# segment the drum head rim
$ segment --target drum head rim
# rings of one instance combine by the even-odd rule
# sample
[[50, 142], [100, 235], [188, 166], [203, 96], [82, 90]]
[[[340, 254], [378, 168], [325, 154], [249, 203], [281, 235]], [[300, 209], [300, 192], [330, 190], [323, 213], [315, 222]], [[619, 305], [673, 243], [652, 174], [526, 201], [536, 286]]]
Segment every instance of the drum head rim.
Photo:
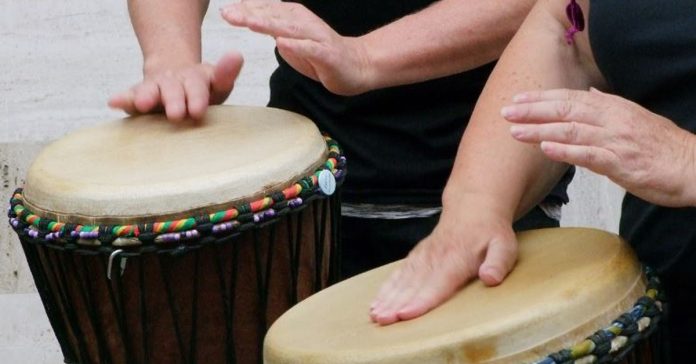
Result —
[[[533, 362], [543, 355], [573, 344], [609, 323], [625, 310], [629, 310], [646, 291], [640, 268], [635, 262], [635, 256], [627, 245], [617, 236], [593, 229], [562, 228], [567, 232], [584, 231], [581, 235], [583, 239], [607, 235], [613, 236], [611, 246], [617, 246], [606, 251], [599, 249], [597, 254], [577, 255], [567, 252], [568, 245], [563, 245], [564, 250], [555, 250], [573, 260], [582, 256], [581, 262], [598, 255], [607, 256], [606, 263], [591, 266], [590, 270], [581, 270], [582, 276], [577, 275], [569, 282], [559, 286], [557, 280], [551, 283], [563, 289], [548, 291], [551, 296], [537, 295], [538, 288], [531, 291], [542, 300], [530, 301], [533, 306], [520, 306], [523, 310], [541, 307], [533, 302], [543, 302], [551, 298], [576, 299], [564, 293], [576, 288], [586, 292], [583, 299], [576, 302], [597, 302], [592, 306], [574, 303], [575, 307], [593, 307], [600, 302], [604, 302], [598, 308], [582, 309], [565, 320], [562, 331], [553, 331], [553, 335], [545, 337], [534, 335], [531, 341], [517, 341], [528, 333], [516, 324], [517, 330], [506, 325], [500, 326], [507, 334], [497, 337], [500, 330], [483, 331], [480, 321], [485, 325], [498, 325], [481, 319], [460, 319], [449, 316], [455, 324], [472, 323], [472, 329], [450, 334], [435, 326], [443, 323], [443, 315], [421, 322], [405, 323], [402, 329], [387, 327], [383, 334], [361, 321], [369, 322], [367, 303], [369, 292], [378, 288], [374, 281], [385, 278], [383, 273], [375, 274], [370, 279], [365, 272], [363, 280], [358, 275], [352, 285], [334, 286], [314, 297], [310, 298], [286, 313], [287, 319], [281, 318], [270, 328], [265, 349], [269, 358], [268, 363], [299, 363], [312, 358], [307, 363], [321, 362], [344, 363], [415, 363], [438, 358], [450, 358], [439, 362], [459, 362], [504, 363]], [[595, 291], [593, 285], [587, 286], [597, 276], [611, 272], [619, 268], [624, 278], [619, 278], [622, 283], [613, 278], [600, 283], [605, 288]], [[468, 306], [470, 295], [459, 296], [458, 303], [440, 312], [457, 315], [458, 310]], [[319, 321], [306, 327], [300, 327], [306, 314], [322, 317], [329, 316], [329, 321]], [[517, 277], [533, 277], [534, 283], [557, 268], [550, 270], [525, 270], [535, 275]], [[348, 298], [352, 302], [362, 302], [363, 308], [338, 307]], [[618, 293], [598, 300], [591, 297], [601, 297], [596, 294], [607, 289]], [[431, 332], [420, 340], [414, 335], [418, 332]], [[486, 309], [483, 318], [501, 311]], [[462, 334], [474, 340], [458, 342]], [[537, 325], [525, 325], [525, 329], [537, 330]], [[526, 287], [533, 288], [528, 285], [512, 284], [516, 288]], [[547, 262], [549, 257], [561, 256], [552, 254], [541, 258]], [[527, 318], [535, 322], [537, 315], [531, 314]], [[547, 325], [554, 325], [559, 320], [548, 320]], [[527, 261], [526, 268], [535, 262], [539, 259]], [[380, 339], [382, 335], [397, 335], [390, 339], [383, 336], [384, 340]], [[633, 258], [628, 261], [611, 257], [621, 257]], [[351, 322], [356, 322], [355, 330], [350, 330]], [[476, 303], [489, 302], [494, 298], [488, 298]], [[510, 291], [503, 288], [502, 292], [506, 297]], [[514, 306], [518, 306], [516, 299], [509, 301]], [[567, 259], [560, 260], [562, 270]], [[491, 347], [491, 356], [486, 351], [487, 346]], [[318, 342], [312, 337], [325, 337]], [[472, 335], [471, 330], [484, 332]], [[503, 296], [492, 294], [497, 300]], [[527, 250], [527, 255], [537, 250]], [[479, 290], [474, 290], [479, 294], [484, 294]], [[328, 299], [319, 299], [320, 295]], [[343, 340], [352, 340], [348, 344]], [[519, 298], [526, 296], [512, 295]], [[298, 311], [305, 304], [305, 309]], [[509, 305], [493, 307], [509, 307]], [[542, 292], [548, 292], [544, 287]], [[445, 324], [445, 330], [450, 326]]]
[[[320, 188], [318, 177], [322, 171], [330, 171], [338, 186], [342, 185], [346, 172], [346, 160], [337, 142], [325, 135], [328, 152], [328, 158], [310, 174], [306, 175], [287, 187], [267, 193], [264, 197], [251, 201], [246, 200], [234, 203], [226, 210], [210, 210], [176, 220], [150, 220], [146, 223], [136, 222], [121, 225], [99, 224], [85, 224], [59, 221], [38, 215], [25, 205], [22, 189], [17, 189], [10, 200], [10, 223], [19, 234], [52, 243], [64, 243], [68, 241], [75, 241], [84, 246], [99, 246], [108, 245], [121, 246], [140, 245], [146, 242], [141, 239], [153, 240], [157, 243], [179, 241], [183, 238], [197, 238], [198, 234], [193, 233], [199, 225], [212, 225], [213, 233], [218, 226], [224, 232], [233, 230], [240, 225], [236, 218], [246, 214], [252, 224], [261, 224], [283, 212], [277, 209], [298, 209], [311, 199], [326, 197]], [[189, 237], [184, 235], [188, 232], [194, 234]]]

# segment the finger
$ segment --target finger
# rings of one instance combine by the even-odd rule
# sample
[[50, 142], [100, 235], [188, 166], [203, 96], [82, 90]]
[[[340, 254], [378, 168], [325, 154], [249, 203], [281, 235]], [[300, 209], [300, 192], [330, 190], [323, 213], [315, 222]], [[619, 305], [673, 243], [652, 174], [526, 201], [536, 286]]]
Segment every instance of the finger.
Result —
[[488, 286], [494, 286], [500, 284], [512, 269], [517, 259], [517, 242], [499, 239], [495, 239], [489, 244], [485, 259], [479, 269], [478, 274], [481, 281]]
[[310, 59], [315, 62], [322, 63], [326, 63], [326, 58], [328, 55], [325, 46], [318, 42], [308, 39], [297, 39], [281, 37], [276, 40], [278, 48], [283, 50], [285, 52], [289, 52], [301, 58]]
[[370, 309], [373, 310], [377, 308], [388, 294], [390, 292], [394, 289], [396, 283], [401, 275], [401, 268], [397, 268], [390, 276], [382, 285], [379, 290], [375, 298], [370, 306]]
[[212, 72], [211, 87], [211, 95], [210, 104], [221, 104], [227, 98], [234, 86], [235, 81], [239, 75], [244, 62], [242, 55], [236, 52], [229, 52], [223, 56], [213, 68]]
[[264, 27], [263, 23], [268, 20], [280, 16], [281, 12], [277, 11], [277, 8], [284, 6], [280, 3], [274, 4], [264, 1], [256, 1], [252, 2], [242, 2], [228, 5], [222, 9], [222, 17], [232, 25], [252, 28], [262, 28]]
[[596, 145], [605, 139], [604, 133], [604, 129], [596, 126], [578, 123], [573, 121], [565, 123], [554, 123], [534, 125], [527, 125], [521, 124], [510, 126], [511, 135], [517, 140], [528, 143], [539, 143], [543, 141], [552, 141], [566, 144], [585, 145]]
[[192, 75], [184, 79], [183, 85], [186, 101], [188, 115], [195, 120], [200, 120], [202, 119], [209, 104], [210, 93], [210, 88], [206, 81], [208, 79], [203, 78], [199, 72], [197, 75]]
[[222, 14], [225, 19], [232, 25], [248, 27], [252, 31], [272, 36], [275, 38], [280, 37], [299, 39], [310, 39], [319, 41], [326, 40], [329, 35], [333, 33], [326, 23], [301, 4], [293, 3], [273, 3], [250, 1], [226, 7]]
[[122, 110], [128, 114], [133, 115], [138, 113], [133, 103], [133, 94], [132, 89], [124, 92], [118, 93], [111, 96], [108, 101], [108, 106], [112, 108]]
[[133, 88], [133, 103], [138, 112], [143, 113], [153, 112], [161, 102], [161, 96], [157, 84], [151, 81], [144, 81]]
[[408, 274], [398, 281], [393, 289], [393, 293], [385, 302], [381, 307], [373, 312], [376, 322], [382, 325], [387, 325], [395, 322], [399, 320], [399, 312], [417, 295], [419, 290], [424, 286], [424, 282], [431, 273], [425, 270], [414, 272], [411, 269], [411, 274]]
[[371, 319], [381, 325], [389, 324], [395, 322], [398, 318], [395, 311], [389, 309], [394, 305], [395, 299], [400, 294], [403, 289], [402, 287], [405, 277], [402, 271], [399, 275], [390, 280], [390, 283], [385, 290], [381, 290], [378, 304], [371, 310], [370, 315]]
[[501, 115], [507, 120], [511, 122], [522, 123], [542, 123], [557, 122], [561, 121], [566, 122], [576, 121], [584, 124], [597, 125], [603, 125], [600, 109], [595, 108], [583, 102], [572, 100], [552, 100], [548, 101], [538, 101], [526, 103], [522, 103], [506, 106], [501, 109]]
[[399, 320], [410, 320], [421, 316], [428, 312], [446, 300], [454, 294], [460, 286], [468, 281], [460, 282], [455, 283], [451, 281], [444, 280], [442, 276], [437, 276], [431, 275], [428, 283], [423, 285], [420, 290], [401, 307], [397, 314]]
[[541, 142], [541, 150], [552, 160], [563, 162], [576, 165], [587, 168], [597, 173], [609, 176], [614, 172], [619, 170], [619, 158], [612, 152], [606, 149], [594, 146], [584, 146], [570, 145], [552, 142]]
[[426, 278], [422, 280], [413, 296], [406, 300], [397, 313], [399, 320], [409, 320], [420, 316], [431, 310], [447, 300], [461, 287], [475, 277], [476, 269], [481, 262], [470, 252], [466, 253], [460, 252], [459, 254], [448, 256], [438, 260], [438, 266], [433, 266]]
[[180, 81], [173, 78], [163, 78], [159, 83], [159, 88], [164, 108], [168, 119], [172, 121], [182, 121], [186, 116], [186, 109], [184, 89]]

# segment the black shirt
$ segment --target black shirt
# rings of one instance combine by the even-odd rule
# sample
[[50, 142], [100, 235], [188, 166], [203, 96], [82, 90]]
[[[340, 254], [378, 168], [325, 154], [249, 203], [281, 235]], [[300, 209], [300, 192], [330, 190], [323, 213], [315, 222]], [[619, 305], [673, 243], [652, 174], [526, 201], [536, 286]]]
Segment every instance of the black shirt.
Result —
[[[615, 93], [675, 122], [678, 126], [692, 132], [696, 132], [696, 1], [673, 1], [635, 0], [630, 2], [615, 0], [591, 1], [589, 25], [591, 47], [600, 70]], [[664, 275], [683, 274], [696, 278], [696, 262], [689, 262], [685, 258], [693, 255], [696, 244], [696, 208], [669, 208], [656, 206], [628, 193], [623, 202], [620, 232], [635, 248], [641, 260], [647, 264], [656, 268]]]
[[[343, 197], [345, 201], [384, 204], [422, 204], [435, 206], [440, 204], [442, 191], [450, 173], [459, 143], [476, 101], [493, 67], [489, 64], [464, 73], [420, 83], [377, 90], [350, 97], [337, 96], [328, 91], [320, 84], [298, 73], [277, 55], [279, 66], [270, 79], [271, 95], [269, 105], [301, 113], [316, 122], [321, 130], [327, 132], [341, 144], [348, 159], [348, 175], [343, 188]], [[433, 0], [309, 0], [300, 2], [323, 19], [341, 35], [358, 36], [430, 5]], [[554, 198], [566, 202], [565, 181]]]

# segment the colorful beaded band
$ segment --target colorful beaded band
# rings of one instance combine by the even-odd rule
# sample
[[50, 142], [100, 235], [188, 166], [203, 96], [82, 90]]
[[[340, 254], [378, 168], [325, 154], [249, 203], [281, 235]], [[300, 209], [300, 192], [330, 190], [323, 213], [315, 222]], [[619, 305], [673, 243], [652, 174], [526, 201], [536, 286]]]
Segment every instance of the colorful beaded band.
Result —
[[651, 269], [645, 268], [648, 281], [645, 295], [638, 299], [634, 306], [628, 311], [612, 322], [611, 325], [594, 333], [583, 341], [567, 349], [562, 350], [548, 356], [541, 360], [534, 362], [534, 364], [563, 364], [570, 363], [577, 364], [606, 362], [610, 360], [619, 360], [632, 350], [633, 346], [640, 340], [644, 339], [656, 329], [662, 316], [663, 308], [664, 293], [660, 290], [660, 281]]
[[34, 239], [42, 239], [49, 243], [57, 243], [75, 241], [79, 244], [99, 246], [104, 245], [123, 246], [147, 244], [151, 242], [160, 243], [172, 243], [196, 239], [203, 234], [218, 234], [231, 233], [236, 230], [243, 224], [260, 224], [273, 219], [286, 211], [303, 207], [310, 199], [332, 194], [336, 186], [341, 184], [345, 176], [346, 160], [337, 142], [325, 135], [329, 153], [326, 162], [312, 174], [301, 179], [281, 191], [277, 191], [257, 200], [236, 206], [229, 209], [178, 220], [126, 225], [85, 225], [57, 222], [34, 214], [23, 205], [22, 188], [16, 190], [10, 201], [9, 217], [10, 223], [20, 236], [24, 235]]

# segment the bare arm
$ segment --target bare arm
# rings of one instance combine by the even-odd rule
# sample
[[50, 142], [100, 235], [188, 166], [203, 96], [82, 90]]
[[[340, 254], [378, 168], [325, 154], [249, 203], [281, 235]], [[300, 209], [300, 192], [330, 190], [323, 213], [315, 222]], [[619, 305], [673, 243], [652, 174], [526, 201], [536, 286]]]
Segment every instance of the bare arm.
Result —
[[369, 88], [378, 88], [411, 83], [445, 76], [475, 68], [498, 59], [503, 50], [517, 30], [536, 0], [491, 1], [487, 0], [441, 0], [420, 11], [402, 18], [358, 38], [365, 46], [374, 75]]
[[337, 94], [352, 95], [380, 88], [418, 82], [453, 74], [475, 68], [497, 59], [533, 4], [534, 0], [505, 1], [504, 4], [487, 0], [441, 0], [422, 10], [402, 18], [359, 37], [348, 37], [338, 34], [321, 19], [300, 4], [271, 1], [245, 1], [225, 7], [223, 15], [227, 21], [234, 25], [246, 27], [254, 31], [270, 35], [276, 39], [279, 52], [289, 64], [301, 73], [324, 84], [327, 89]]
[[[453, 171], [447, 186], [444, 199], [445, 204], [455, 201], [463, 194], [489, 195], [494, 204], [509, 214], [508, 218], [519, 217], [542, 199], [558, 180], [567, 167], [563, 164], [551, 161], [544, 156], [537, 145], [519, 143], [510, 137], [510, 124], [501, 115], [501, 110], [516, 94], [527, 91], [560, 88], [587, 89], [591, 86], [603, 87], [604, 82], [592, 58], [586, 31], [575, 35], [575, 45], [567, 45], [565, 38], [565, 30], [569, 25], [564, 12], [566, 2], [554, 0], [542, 0], [536, 6], [503, 55], [483, 91], [461, 143]], [[579, 1], [587, 13], [588, 1]]]
[[234, 52], [226, 55], [216, 64], [205, 63], [201, 61], [201, 26], [208, 4], [208, 0], [191, 1], [185, 0], [129, 0], [128, 4], [131, 20], [143, 54], [143, 80], [124, 92], [113, 95], [108, 102], [111, 107], [123, 110], [130, 114], [153, 112], [163, 109], [170, 120], [178, 121], [188, 117], [195, 119], [201, 119], [208, 105], [222, 103], [230, 93], [243, 62], [242, 56]]
[[[601, 86], [603, 82], [591, 58], [586, 33], [577, 34], [575, 46], [566, 44], [565, 31], [568, 26], [564, 12], [565, 2], [556, 0], [540, 0], [531, 12], [499, 61], [478, 102], [460, 146], [453, 170], [443, 195], [443, 211], [438, 224], [432, 233], [417, 246], [381, 289], [371, 308], [371, 318], [382, 325], [417, 317], [443, 302], [465, 283], [478, 276], [486, 285], [498, 285], [514, 266], [517, 256], [517, 244], [512, 228], [512, 221], [541, 201], [567, 168], [565, 164], [551, 161], [544, 156], [537, 146], [518, 142], [510, 136], [510, 124], [501, 116], [501, 109], [518, 92], [562, 87], [586, 89], [591, 85]], [[587, 9], [587, 2], [581, 1], [583, 8]]]
[[128, 5], [130, 17], [143, 54], [144, 62], [143, 66], [145, 74], [163, 66], [172, 68], [187, 65], [201, 63], [201, 25], [208, 6], [209, 0], [187, 1], [157, 0], [129, 0]]

